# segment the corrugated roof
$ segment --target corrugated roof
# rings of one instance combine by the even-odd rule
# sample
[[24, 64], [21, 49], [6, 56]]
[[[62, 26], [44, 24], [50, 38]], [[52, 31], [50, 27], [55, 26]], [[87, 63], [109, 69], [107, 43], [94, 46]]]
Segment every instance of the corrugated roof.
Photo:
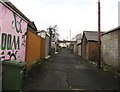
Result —
[[[82, 32], [85, 34], [87, 40], [90, 41], [98, 41], [98, 31], [86, 31]], [[102, 35], [104, 32], [101, 32]]]

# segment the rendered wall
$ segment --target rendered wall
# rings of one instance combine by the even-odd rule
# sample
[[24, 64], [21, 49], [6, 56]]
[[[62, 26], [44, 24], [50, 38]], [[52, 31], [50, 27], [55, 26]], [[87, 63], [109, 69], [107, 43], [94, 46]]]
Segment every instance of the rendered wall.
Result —
[[78, 55], [81, 56], [81, 44], [77, 46], [78, 51]]
[[[2, 62], [1, 62], [1, 57], [0, 57], [0, 92], [2, 91]], [[2, 30], [2, 13], [0, 13], [0, 34], [1, 34], [1, 30]], [[0, 11], [2, 11], [2, 4], [0, 3]], [[0, 44], [1, 44], [1, 37], [0, 37]], [[0, 49], [0, 52], [1, 52], [1, 49]], [[0, 47], [1, 48], [1, 47]]]
[[26, 37], [27, 23], [20, 17], [15, 13], [14, 13], [6, 7], [5, 6], [1, 4], [0, 7], [0, 14], [3, 14], [1, 15], [0, 16], [0, 42], [1, 40], [0, 45], [1, 48], [0, 49], [1, 50], [0, 52], [0, 56], [2, 61], [5, 60], [12, 60], [25, 61], [25, 55], [26, 41]]

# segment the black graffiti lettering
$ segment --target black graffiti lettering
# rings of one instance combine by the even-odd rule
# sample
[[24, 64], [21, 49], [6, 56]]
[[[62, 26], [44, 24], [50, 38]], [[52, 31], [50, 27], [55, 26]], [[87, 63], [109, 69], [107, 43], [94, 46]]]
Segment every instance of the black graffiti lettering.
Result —
[[1, 58], [4, 59], [5, 59], [4, 52], [4, 51], [0, 54], [2, 55]]
[[22, 20], [21, 18], [18, 22], [17, 19], [17, 15], [14, 13], [13, 12], [14, 20], [12, 21], [12, 25], [14, 25], [17, 33], [22, 33], [21, 25], [22, 21]]
[[[18, 36], [17, 39], [17, 43], [16, 40], [16, 36], [14, 36], [13, 39], [13, 43], [11, 44], [14, 44], [14, 49], [21, 49], [20, 48], [20, 41]], [[18, 47], [19, 48], [17, 48], [17, 47]]]
[[4, 55], [4, 51], [0, 54], [3, 55]]
[[[7, 59], [5, 56], [4, 50], [1, 54], [1, 58], [3, 61], [6, 60], [16, 60], [17, 59], [16, 56], [18, 51], [13, 52], [15, 51], [13, 49], [12, 51], [8, 51], [7, 53], [8, 57]], [[20, 56], [19, 55], [19, 57], [20, 57]]]
[[25, 46], [26, 42], [26, 39], [25, 38], [27, 34], [27, 32], [25, 32], [23, 36], [22, 34], [22, 42], [21, 46]]
[[[12, 59], [14, 60], [18, 59], [16, 58], [17, 52], [16, 50], [15, 54], [13, 51], [12, 54], [9, 50], [8, 54], [9, 56], [9, 60], [13, 60]], [[14, 58], [15, 59], [13, 59], [13, 58]]]
[[12, 42], [12, 35], [8, 34], [7, 44], [7, 48], [8, 50], [12, 49], [11, 40]]
[[7, 34], [3, 33], [2, 34], [1, 44], [1, 48], [2, 50], [6, 49], [6, 44]]
[[[20, 37], [19, 36], [13, 36], [10, 34], [6, 35], [8, 34], [2, 33], [1, 46], [1, 48], [2, 50], [7, 49], [7, 50], [14, 49], [20, 49]], [[17, 37], [17, 39], [15, 38]]]

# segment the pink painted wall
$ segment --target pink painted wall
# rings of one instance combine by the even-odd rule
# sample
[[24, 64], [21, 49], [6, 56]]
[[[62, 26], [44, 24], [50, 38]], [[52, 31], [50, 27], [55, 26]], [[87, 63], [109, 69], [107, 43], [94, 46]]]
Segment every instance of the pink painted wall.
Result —
[[[1, 35], [2, 25], [2, 13], [0, 12], [0, 35]], [[0, 37], [0, 55], [1, 53], [1, 36]], [[0, 10], [1, 12], [2, 10], [2, 4], [0, 2]]]
[[2, 12], [2, 17], [1, 15], [0, 19], [2, 19], [2, 29], [0, 35], [1, 35], [0, 37], [1, 41], [0, 39], [1, 43], [1, 53], [0, 51], [1, 55], [0, 53], [2, 60], [2, 61], [5, 60], [12, 60], [25, 61], [25, 55], [26, 39], [27, 23], [17, 15], [10, 10], [6, 7], [3, 4], [1, 8], [0, 6], [0, 11], [2, 11], [1, 14]]
[[[0, 59], [0, 92], [3, 90], [1, 90], [2, 88], [2, 64]], [[0, 35], [1, 33], [2, 21], [2, 19], [1, 16], [2, 18], [1, 14], [2, 16], [1, 12], [0, 13]], [[0, 2], [0, 11], [1, 11], [2, 7], [1, 9], [2, 6]], [[1, 37], [0, 36], [0, 41], [1, 41]], [[1, 53], [1, 48], [0, 51]], [[0, 43], [1, 44], [1, 42]], [[1, 45], [0, 45], [0, 46], [1, 46]]]

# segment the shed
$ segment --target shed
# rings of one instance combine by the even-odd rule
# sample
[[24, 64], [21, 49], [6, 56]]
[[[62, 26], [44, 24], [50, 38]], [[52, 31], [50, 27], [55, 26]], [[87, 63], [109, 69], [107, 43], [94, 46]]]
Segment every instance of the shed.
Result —
[[81, 45], [82, 51], [82, 57], [88, 60], [95, 61], [99, 60], [98, 59], [98, 31], [84, 31], [83, 34], [81, 42], [83, 44]]
[[101, 61], [102, 61], [106, 64], [114, 68], [115, 69], [119, 70], [120, 71], [119, 67], [120, 69], [120, 26], [118, 27], [113, 29], [103, 34], [102, 33], [101, 40]]

